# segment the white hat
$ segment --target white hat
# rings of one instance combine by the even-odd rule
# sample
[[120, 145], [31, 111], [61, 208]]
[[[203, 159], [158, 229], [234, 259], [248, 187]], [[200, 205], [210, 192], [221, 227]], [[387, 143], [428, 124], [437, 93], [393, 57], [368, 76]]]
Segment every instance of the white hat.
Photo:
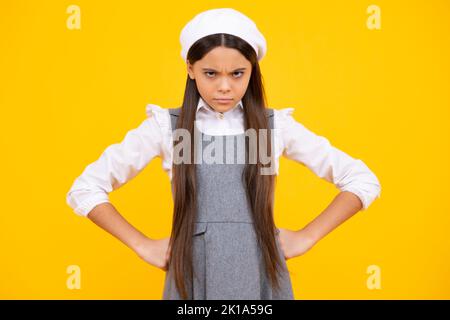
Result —
[[204, 11], [198, 14], [190, 21], [185, 26], [182, 30], [180, 36], [180, 42], [182, 47], [181, 51], [181, 55], [184, 61], [186, 61], [189, 48], [199, 39], [211, 34], [222, 33], [232, 34], [241, 38], [250, 44], [254, 49], [257, 55], [258, 61], [262, 59], [266, 52], [266, 40], [252, 20], [242, 13], [231, 8], [221, 8]]

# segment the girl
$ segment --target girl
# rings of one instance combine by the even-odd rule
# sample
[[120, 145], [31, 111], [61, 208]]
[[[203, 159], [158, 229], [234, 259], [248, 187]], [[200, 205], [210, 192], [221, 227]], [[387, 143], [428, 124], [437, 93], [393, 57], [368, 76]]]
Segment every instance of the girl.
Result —
[[[88, 217], [96, 224], [116, 237], [136, 252], [139, 257], [166, 272], [163, 299], [295, 299], [285, 260], [303, 254], [328, 233], [357, 212], [366, 209], [380, 193], [380, 184], [373, 172], [361, 161], [332, 146], [326, 138], [315, 134], [292, 117], [293, 107], [279, 110], [267, 108], [259, 63], [266, 52], [266, 41], [251, 19], [238, 11], [228, 8], [205, 11], [197, 15], [183, 28], [180, 38], [182, 49], [181, 54], [187, 66], [188, 73], [183, 103], [180, 108], [166, 109], [150, 104], [146, 107], [147, 117], [140, 126], [128, 132], [122, 142], [109, 146], [97, 161], [91, 163], [75, 181], [67, 196], [67, 202], [77, 214]], [[132, 179], [156, 156], [160, 156], [171, 181], [174, 204], [172, 231], [170, 237], [155, 240], [148, 238], [127, 222], [109, 202], [108, 194]], [[275, 180], [281, 155], [305, 165], [319, 177], [335, 184], [341, 191], [326, 210], [304, 228], [294, 231], [274, 227], [273, 202]], [[180, 148], [180, 139], [185, 147]], [[270, 139], [264, 133], [268, 130]]]

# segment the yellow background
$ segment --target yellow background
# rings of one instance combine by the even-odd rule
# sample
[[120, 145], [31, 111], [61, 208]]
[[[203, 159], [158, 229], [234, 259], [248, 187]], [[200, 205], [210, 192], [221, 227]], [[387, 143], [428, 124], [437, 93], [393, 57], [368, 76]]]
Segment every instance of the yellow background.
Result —
[[[195, 14], [211, 8], [231, 7], [241, 11], [253, 19], [267, 39], [268, 51], [261, 63], [270, 108], [295, 107], [294, 117], [317, 134], [326, 136], [334, 146], [365, 162], [381, 181], [381, 197], [323, 239], [310, 252], [288, 261], [296, 299], [351, 299], [450, 298], [449, 201], [449, 132], [450, 82], [449, 57], [450, 5], [448, 1], [257, 1], [225, 1], [2, 1], [0, 5], [0, 77], [1, 216], [0, 299], [89, 299], [94, 298], [161, 299], [164, 272], [140, 260], [130, 249], [86, 219], [77, 216], [66, 203], [66, 195], [74, 180], [90, 162], [95, 161], [109, 144], [118, 142], [145, 118], [145, 104], [152, 103], [168, 108], [181, 105], [186, 77], [185, 65], [180, 55], [179, 32]], [[149, 237], [161, 238], [169, 235], [173, 207], [168, 176], [162, 171], [160, 158], [156, 158], [131, 182], [110, 194], [111, 201], [126, 218]], [[321, 212], [339, 191], [295, 161], [282, 159], [276, 194], [276, 226], [298, 230]], [[81, 30], [68, 30], [66, 8], [73, 3], [81, 8]], [[373, 3], [381, 8], [381, 30], [368, 30], [366, 8]], [[78, 265], [81, 269], [81, 290], [69, 290], [66, 285], [68, 265]], [[366, 285], [369, 265], [378, 265], [381, 271], [381, 290], [369, 290]]]

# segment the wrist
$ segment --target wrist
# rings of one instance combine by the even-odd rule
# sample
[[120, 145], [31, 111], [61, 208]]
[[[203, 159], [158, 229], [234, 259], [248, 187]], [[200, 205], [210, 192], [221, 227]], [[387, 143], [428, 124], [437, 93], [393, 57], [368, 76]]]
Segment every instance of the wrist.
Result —
[[149, 243], [151, 243], [154, 241], [144, 235], [141, 235], [135, 239], [132, 240], [130, 244], [130, 248], [138, 254], [139, 254], [144, 250], [146, 250], [144, 248], [148, 247]]
[[320, 237], [307, 228], [304, 228], [297, 231], [299, 238], [301, 238], [301, 241], [305, 242], [311, 246], [311, 247], [317, 243], [320, 239]]

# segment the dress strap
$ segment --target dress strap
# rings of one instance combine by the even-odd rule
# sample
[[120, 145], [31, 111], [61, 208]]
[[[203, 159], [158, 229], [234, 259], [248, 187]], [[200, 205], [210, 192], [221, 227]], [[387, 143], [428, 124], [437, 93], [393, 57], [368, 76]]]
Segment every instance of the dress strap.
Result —
[[176, 127], [177, 121], [181, 112], [182, 107], [177, 107], [179, 108], [168, 108], [171, 120], [171, 124], [172, 132], [174, 131]]

